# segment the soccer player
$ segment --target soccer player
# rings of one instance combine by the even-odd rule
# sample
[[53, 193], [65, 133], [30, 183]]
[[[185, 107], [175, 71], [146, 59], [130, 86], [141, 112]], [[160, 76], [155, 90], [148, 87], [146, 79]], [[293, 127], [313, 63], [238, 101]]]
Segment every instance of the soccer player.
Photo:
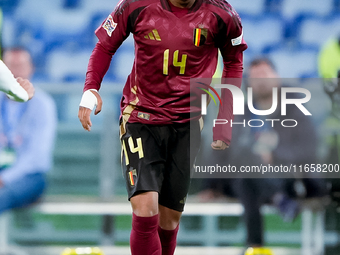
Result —
[[32, 98], [34, 94], [34, 88], [32, 84], [27, 79], [19, 78], [15, 79], [12, 73], [2, 61], [0, 59], [0, 91], [4, 92], [12, 99], [19, 102], [25, 102]]
[[[98, 92], [102, 80], [109, 67], [112, 56], [131, 32], [134, 36], [135, 44], [135, 59], [132, 70], [125, 85], [121, 102], [120, 132], [123, 156], [122, 164], [129, 198], [133, 209], [132, 228], [130, 239], [131, 251], [133, 255], [165, 255], [174, 253], [178, 228], [190, 182], [190, 171], [200, 143], [198, 119], [200, 118], [200, 108], [193, 111], [189, 103], [198, 99], [190, 95], [190, 78], [211, 78], [216, 68], [218, 49], [222, 52], [224, 65], [223, 76], [225, 82], [240, 86], [243, 68], [243, 51], [248, 47], [243, 39], [243, 34], [239, 16], [229, 3], [223, 0], [122, 0], [97, 30], [96, 34], [99, 40], [94, 49], [89, 61], [83, 96], [80, 105], [78, 116], [84, 129], [90, 131], [91, 127], [90, 113], [96, 104], [95, 115], [101, 111], [102, 101]], [[228, 147], [231, 137], [231, 129], [214, 128], [212, 148], [221, 150]], [[219, 118], [232, 119], [232, 94], [222, 90], [223, 104], [219, 112]], [[190, 136], [199, 138], [191, 139], [190, 145]]]

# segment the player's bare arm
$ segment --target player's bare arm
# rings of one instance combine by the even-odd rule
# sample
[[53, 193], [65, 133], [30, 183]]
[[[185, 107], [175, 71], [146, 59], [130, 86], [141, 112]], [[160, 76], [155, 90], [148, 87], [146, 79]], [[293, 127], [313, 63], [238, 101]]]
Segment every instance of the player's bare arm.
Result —
[[90, 117], [92, 111], [95, 107], [95, 111], [94, 114], [96, 115], [101, 111], [102, 107], [102, 100], [97, 90], [91, 90], [93, 89], [89, 90], [86, 90], [83, 94], [80, 104], [78, 113], [78, 117], [84, 129], [88, 131], [91, 131], [92, 123]]

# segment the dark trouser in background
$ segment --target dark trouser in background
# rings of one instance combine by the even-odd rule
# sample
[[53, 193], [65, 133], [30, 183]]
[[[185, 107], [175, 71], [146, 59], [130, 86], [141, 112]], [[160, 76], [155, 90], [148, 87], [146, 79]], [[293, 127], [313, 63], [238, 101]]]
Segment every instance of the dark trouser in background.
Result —
[[36, 173], [27, 175], [22, 178], [17, 180], [10, 184], [4, 185], [0, 190], [0, 213], [10, 209], [15, 208], [22, 207], [30, 204], [36, 201], [42, 194], [45, 188], [46, 184], [46, 178], [44, 173]]
[[263, 237], [263, 219], [260, 210], [261, 206], [266, 203], [271, 202], [273, 195], [277, 193], [281, 192], [284, 184], [284, 179], [255, 179], [246, 178], [242, 179], [232, 179], [235, 194], [244, 207], [244, 218], [246, 226], [247, 236], [247, 245], [252, 246], [263, 246], [264, 242]]

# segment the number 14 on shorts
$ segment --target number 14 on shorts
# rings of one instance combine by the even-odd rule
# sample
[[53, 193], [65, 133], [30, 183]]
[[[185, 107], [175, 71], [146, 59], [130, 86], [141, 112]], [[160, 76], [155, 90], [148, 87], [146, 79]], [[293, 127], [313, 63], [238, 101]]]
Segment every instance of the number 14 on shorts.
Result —
[[[134, 144], [133, 138], [131, 137], [129, 137], [127, 141], [128, 145], [128, 148], [131, 153], [138, 153], [139, 159], [140, 159], [144, 157], [143, 147], [142, 146], [142, 140], [141, 138], [137, 138], [136, 141], [136, 147]], [[122, 143], [123, 152], [125, 157], [125, 161], [126, 165], [129, 165], [130, 161], [129, 160], [127, 148], [126, 144], [124, 139]]]

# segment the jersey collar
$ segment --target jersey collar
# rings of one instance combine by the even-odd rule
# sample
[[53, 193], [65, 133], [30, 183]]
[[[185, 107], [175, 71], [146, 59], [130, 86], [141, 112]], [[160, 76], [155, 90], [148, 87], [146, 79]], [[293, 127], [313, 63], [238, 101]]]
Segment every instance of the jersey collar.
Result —
[[[203, 2], [203, 0], [196, 0], [192, 7], [189, 9], [188, 13], [196, 12], [199, 9]], [[168, 0], [160, 0], [161, 4], [163, 8], [164, 9], [169, 11], [172, 12]]]

